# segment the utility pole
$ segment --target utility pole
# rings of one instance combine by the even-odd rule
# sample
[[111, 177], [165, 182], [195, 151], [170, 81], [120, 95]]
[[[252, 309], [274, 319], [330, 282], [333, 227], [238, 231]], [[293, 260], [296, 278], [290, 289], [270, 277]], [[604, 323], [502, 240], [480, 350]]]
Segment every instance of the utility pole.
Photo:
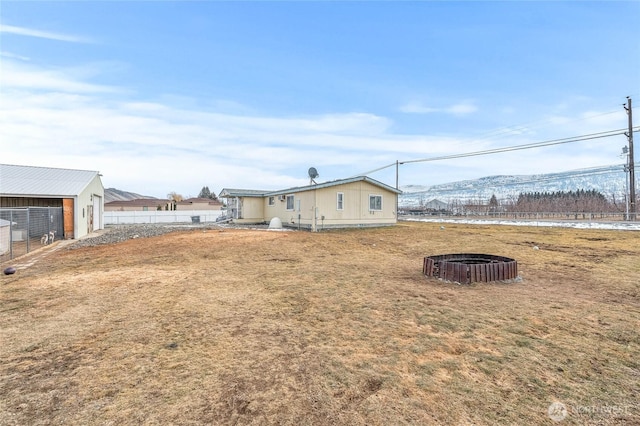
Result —
[[622, 155], [624, 155], [626, 160], [626, 164], [624, 165], [625, 181], [625, 194], [624, 196], [626, 209], [625, 210], [624, 220], [627, 221], [629, 220], [629, 178], [628, 174], [629, 170], [629, 159], [628, 146], [624, 146], [622, 150]]
[[[396, 160], [396, 177], [395, 175], [396, 181], [396, 190], [399, 190], [399, 164], [400, 164], [398, 160]], [[395, 208], [396, 216], [396, 221], [398, 220], [399, 216], [399, 194], [396, 194], [396, 204]]]
[[624, 107], [628, 115], [628, 123], [629, 129], [625, 134], [628, 139], [629, 150], [628, 155], [629, 179], [630, 184], [629, 188], [630, 212], [628, 216], [629, 220], [636, 221], [636, 198], [635, 181], [633, 137], [632, 101], [631, 97], [627, 97], [627, 105]]

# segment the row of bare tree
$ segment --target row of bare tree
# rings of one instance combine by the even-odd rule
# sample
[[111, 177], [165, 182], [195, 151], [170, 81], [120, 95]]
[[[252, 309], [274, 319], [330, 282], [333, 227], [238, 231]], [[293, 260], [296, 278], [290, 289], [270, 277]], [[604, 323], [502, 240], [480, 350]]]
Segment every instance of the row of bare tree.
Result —
[[601, 193], [595, 190], [581, 190], [574, 191], [540, 192], [521, 193], [516, 201], [506, 206], [507, 211], [530, 212], [554, 212], [558, 213], [581, 212], [615, 212], [620, 211], [619, 207], [612, 203]]
[[617, 199], [613, 195], [610, 199], [597, 190], [585, 190], [581, 189], [574, 191], [539, 192], [522, 193], [507, 199], [500, 200], [494, 195], [488, 200], [480, 197], [463, 200], [455, 199], [448, 202], [446, 206], [438, 206], [438, 208], [429, 208], [429, 203], [421, 203], [421, 207], [409, 209], [401, 209], [408, 214], [441, 214], [486, 215], [510, 213], [550, 213], [565, 214], [588, 213], [625, 213], [626, 203], [624, 199]]

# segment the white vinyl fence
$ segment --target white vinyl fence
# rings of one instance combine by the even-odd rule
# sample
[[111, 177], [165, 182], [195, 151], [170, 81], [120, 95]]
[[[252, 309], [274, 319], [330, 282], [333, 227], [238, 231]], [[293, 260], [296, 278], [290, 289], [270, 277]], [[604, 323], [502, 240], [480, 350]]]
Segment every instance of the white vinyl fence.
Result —
[[196, 223], [215, 222], [218, 217], [222, 216], [224, 212], [220, 211], [194, 210], [186, 210], [182, 211], [104, 211], [104, 225], [131, 224], [177, 223]]

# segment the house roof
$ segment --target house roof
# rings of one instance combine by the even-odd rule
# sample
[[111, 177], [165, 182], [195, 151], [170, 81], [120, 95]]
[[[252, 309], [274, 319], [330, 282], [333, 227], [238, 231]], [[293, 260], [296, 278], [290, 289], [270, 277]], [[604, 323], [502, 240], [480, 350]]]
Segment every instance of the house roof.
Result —
[[142, 198], [143, 199], [126, 200], [122, 200], [112, 201], [104, 204], [105, 206], [114, 207], [138, 207], [166, 205], [170, 202], [168, 199]]
[[269, 191], [259, 190], [237, 189], [227, 188], [223, 188], [218, 197], [262, 197], [266, 195]]
[[221, 202], [217, 200], [213, 200], [209, 198], [190, 198], [178, 202], [175, 204], [182, 205], [190, 205], [195, 203], [200, 204], [219, 205], [223, 204]]
[[393, 193], [402, 194], [401, 190], [394, 188], [376, 180], [365, 176], [358, 176], [350, 178], [331, 181], [317, 184], [291, 188], [283, 190], [274, 191], [267, 194], [269, 196], [274, 195], [278, 195], [295, 192], [301, 192], [318, 189], [341, 185], [361, 181], [367, 182], [385, 189]]
[[4, 196], [76, 196], [80, 194], [99, 173], [95, 171], [78, 170], [14, 165], [0, 164], [0, 193]]
[[437, 199], [433, 199], [431, 200], [425, 204], [425, 207], [430, 208], [434, 208], [434, 207], [438, 208], [442, 207], [446, 207], [449, 205], [448, 204], [444, 202]]
[[397, 194], [402, 194], [401, 190], [397, 189], [371, 178], [364, 176], [359, 176], [350, 178], [331, 181], [318, 184], [310, 185], [299, 187], [294, 187], [286, 189], [273, 191], [248, 190], [242, 189], [223, 189], [218, 197], [258, 197], [273, 196], [308, 191], [346, 184], [355, 182], [364, 181], [380, 187]]

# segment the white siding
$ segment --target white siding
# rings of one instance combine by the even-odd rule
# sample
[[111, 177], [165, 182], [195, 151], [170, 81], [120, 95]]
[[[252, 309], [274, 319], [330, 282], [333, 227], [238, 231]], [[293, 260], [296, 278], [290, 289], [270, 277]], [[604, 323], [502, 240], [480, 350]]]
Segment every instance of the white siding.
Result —
[[[397, 219], [395, 210], [397, 194], [367, 182], [361, 181], [294, 193], [295, 199], [295, 207], [293, 211], [286, 209], [286, 202], [276, 200], [275, 206], [268, 206], [268, 197], [264, 198], [265, 221], [269, 222], [273, 217], [279, 217], [285, 226], [298, 227], [315, 230], [326, 228], [362, 226], [379, 226], [395, 224]], [[369, 211], [369, 194], [374, 194], [382, 196], [382, 211]], [[343, 210], [337, 210], [337, 193], [343, 193]]]
[[[104, 221], [101, 215], [97, 224], [95, 222], [95, 216], [91, 217], [89, 215], [94, 209], [96, 205], [100, 211], [94, 214], [102, 215], [104, 212], [104, 188], [100, 178], [97, 174], [74, 199], [74, 205], [75, 209], [74, 216], [74, 238], [80, 238], [95, 230], [104, 228]], [[93, 229], [90, 229], [92, 223]]]

